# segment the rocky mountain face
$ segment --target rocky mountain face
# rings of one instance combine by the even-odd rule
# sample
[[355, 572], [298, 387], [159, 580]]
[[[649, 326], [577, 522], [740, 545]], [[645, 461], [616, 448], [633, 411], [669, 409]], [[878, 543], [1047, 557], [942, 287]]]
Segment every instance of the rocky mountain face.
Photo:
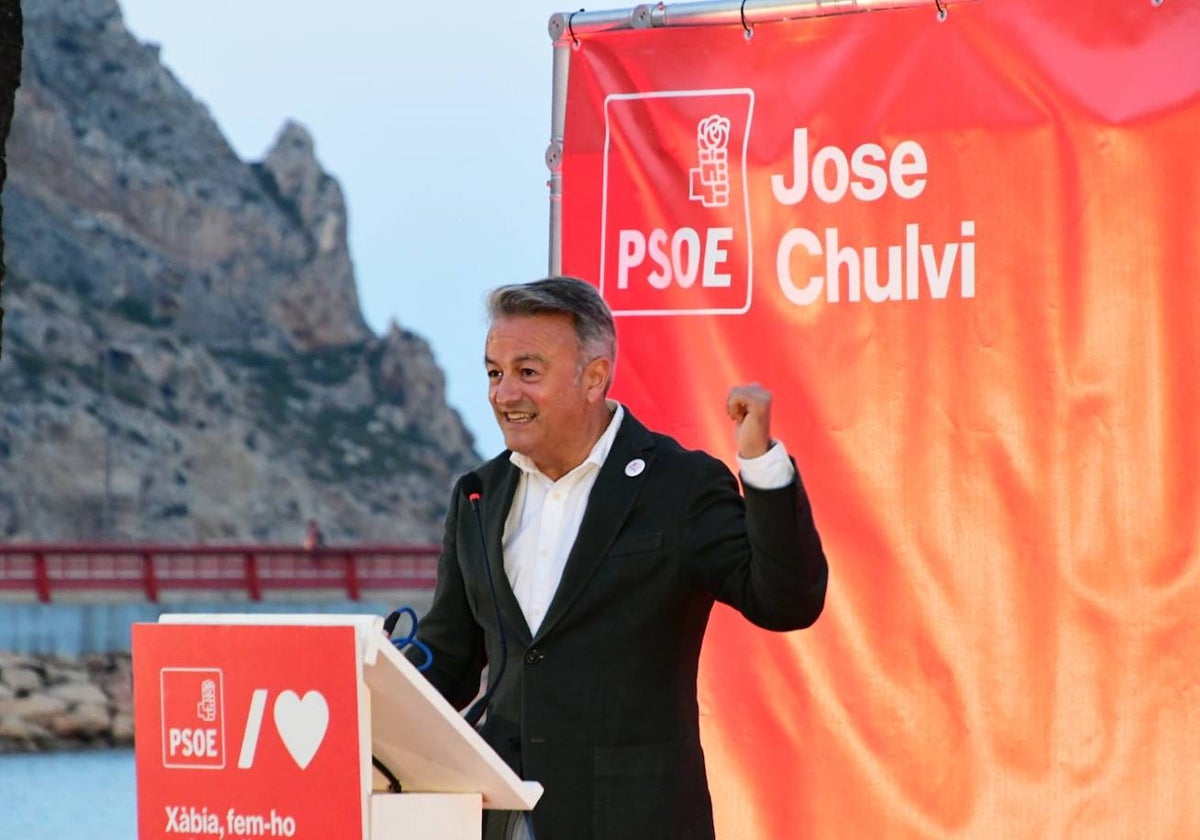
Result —
[[8, 178], [2, 195], [7, 271], [3, 302], [7, 313], [0, 369], [0, 540], [299, 541], [307, 518], [316, 518], [330, 541], [434, 542], [453, 478], [477, 462], [472, 436], [445, 402], [443, 376], [424, 340], [394, 325], [385, 336], [374, 336], [361, 315], [347, 240], [347, 218], [340, 186], [316, 161], [312, 137], [297, 123], [285, 124], [264, 160], [248, 164], [238, 158], [205, 108], [161, 64], [156, 46], [139, 43], [125, 28], [116, 0], [23, 0], [25, 52], [7, 151]]

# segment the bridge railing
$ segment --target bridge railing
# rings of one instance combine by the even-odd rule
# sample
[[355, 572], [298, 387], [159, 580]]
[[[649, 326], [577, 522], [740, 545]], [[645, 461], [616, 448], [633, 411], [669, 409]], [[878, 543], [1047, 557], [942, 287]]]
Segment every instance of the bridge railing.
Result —
[[330, 590], [342, 593], [351, 600], [358, 600], [364, 591], [408, 589], [431, 589], [436, 585], [437, 546], [356, 545], [308, 550], [294, 546], [262, 545], [187, 546], [140, 544], [0, 544], [0, 593], [31, 593], [41, 602], [51, 602], [57, 592], [137, 592], [150, 601], [158, 601], [163, 592], [194, 590], [242, 592], [249, 600], [261, 601], [265, 592], [287, 590]]

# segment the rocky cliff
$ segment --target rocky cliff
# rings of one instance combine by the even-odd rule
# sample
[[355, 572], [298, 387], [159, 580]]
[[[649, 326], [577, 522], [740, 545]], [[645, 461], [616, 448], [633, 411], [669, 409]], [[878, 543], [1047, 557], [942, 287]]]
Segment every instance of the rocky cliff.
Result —
[[445, 400], [442, 375], [425, 341], [394, 325], [384, 337], [372, 334], [359, 311], [342, 190], [315, 158], [313, 138], [297, 123], [283, 126], [264, 161], [239, 160], [205, 108], [161, 64], [156, 46], [140, 43], [126, 30], [116, 0], [25, 0], [22, 78], [7, 146], [8, 178], [3, 194], [7, 274], [3, 304], [8, 311], [0, 371], [0, 540], [298, 541], [306, 518], [316, 518], [331, 541], [434, 541], [453, 477], [477, 461], [471, 436]]

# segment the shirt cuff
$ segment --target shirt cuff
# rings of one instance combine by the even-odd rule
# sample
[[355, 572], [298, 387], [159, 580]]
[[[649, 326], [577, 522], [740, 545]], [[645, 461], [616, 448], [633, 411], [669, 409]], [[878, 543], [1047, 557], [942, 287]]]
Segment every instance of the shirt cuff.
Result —
[[790, 484], [795, 476], [795, 469], [783, 444], [776, 440], [764, 455], [748, 459], [736, 456], [743, 482], [756, 489], [765, 490], [780, 489]]

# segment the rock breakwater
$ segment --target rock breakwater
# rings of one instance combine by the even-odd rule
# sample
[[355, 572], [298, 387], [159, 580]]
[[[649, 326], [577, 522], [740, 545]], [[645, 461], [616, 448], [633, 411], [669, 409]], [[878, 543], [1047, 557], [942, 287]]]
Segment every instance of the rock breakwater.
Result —
[[29, 655], [0, 651], [0, 753], [53, 751], [58, 750], [132, 746], [134, 736], [131, 657], [128, 653], [90, 654], [76, 658], [53, 655]]

